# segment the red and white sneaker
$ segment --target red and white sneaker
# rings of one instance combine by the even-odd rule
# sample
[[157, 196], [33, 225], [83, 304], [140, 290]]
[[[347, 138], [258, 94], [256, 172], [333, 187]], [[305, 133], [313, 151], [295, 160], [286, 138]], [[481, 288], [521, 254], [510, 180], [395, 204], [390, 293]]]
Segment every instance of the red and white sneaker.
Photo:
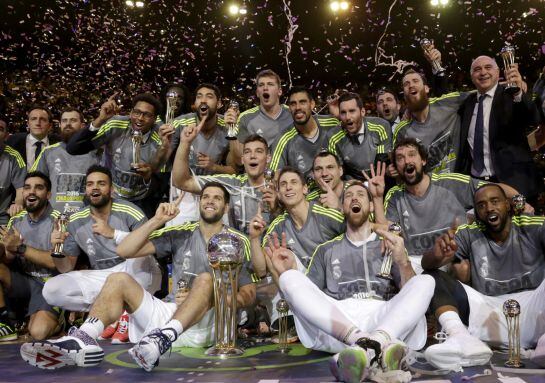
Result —
[[112, 324], [106, 327], [98, 338], [98, 340], [106, 340], [112, 338], [112, 337], [116, 331], [116, 330], [118, 326], [118, 321], [117, 321]]
[[117, 328], [115, 332], [111, 338], [111, 344], [124, 344], [129, 342], [129, 336], [128, 329], [129, 317], [127, 312], [124, 312], [120, 319], [119, 319]]

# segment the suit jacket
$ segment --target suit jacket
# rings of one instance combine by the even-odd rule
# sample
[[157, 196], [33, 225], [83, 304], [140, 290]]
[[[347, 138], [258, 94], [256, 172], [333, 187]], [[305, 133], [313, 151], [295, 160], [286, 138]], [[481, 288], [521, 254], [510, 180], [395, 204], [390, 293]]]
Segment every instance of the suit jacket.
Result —
[[[517, 103], [513, 101], [513, 97], [506, 93], [503, 85], [498, 85], [493, 98], [489, 122], [489, 140], [491, 156], [491, 161], [496, 176], [500, 182], [505, 183], [513, 187], [530, 199], [534, 199], [543, 188], [543, 181], [532, 158], [527, 138], [529, 131], [539, 123], [539, 113], [535, 105], [527, 94], [523, 95], [521, 101]], [[470, 146], [467, 139], [474, 108], [477, 101], [477, 93], [469, 96], [460, 109], [461, 117], [461, 139], [455, 171], [467, 174], [471, 174], [472, 159]]]
[[[19, 152], [27, 164], [26, 151], [26, 139], [29, 133], [16, 133], [11, 135], [10, 135], [6, 141], [6, 144], [10, 146]], [[51, 133], [48, 137], [49, 139], [49, 146], [60, 141], [60, 137]]]

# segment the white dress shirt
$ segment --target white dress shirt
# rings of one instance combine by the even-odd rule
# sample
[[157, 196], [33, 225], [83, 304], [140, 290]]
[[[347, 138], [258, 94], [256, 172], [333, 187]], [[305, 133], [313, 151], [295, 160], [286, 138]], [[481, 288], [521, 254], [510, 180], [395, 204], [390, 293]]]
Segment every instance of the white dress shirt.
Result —
[[49, 140], [47, 136], [40, 140], [36, 138], [30, 133], [29, 133], [26, 138], [26, 151], [27, 169], [30, 170], [36, 159], [35, 156], [36, 147], [35, 143], [39, 141], [43, 142], [42, 143], [42, 150], [47, 146], [49, 145]]

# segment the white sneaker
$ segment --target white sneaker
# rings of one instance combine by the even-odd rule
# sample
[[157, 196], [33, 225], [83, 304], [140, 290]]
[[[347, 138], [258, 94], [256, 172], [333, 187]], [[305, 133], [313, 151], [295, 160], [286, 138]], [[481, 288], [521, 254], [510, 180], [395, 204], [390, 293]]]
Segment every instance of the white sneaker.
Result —
[[[165, 329], [155, 329], [146, 335], [133, 347], [128, 351], [139, 366], [148, 372], [152, 371], [159, 363], [159, 360], [162, 354], [163, 354], [171, 348], [172, 342], [165, 332]], [[171, 330], [175, 333], [173, 329]]]
[[48, 340], [39, 342], [25, 343], [20, 348], [21, 357], [30, 364], [42, 369], [55, 369], [68, 366], [90, 367], [98, 364], [104, 359], [104, 352], [97, 342], [86, 333], [74, 327], [69, 330], [68, 335], [55, 340]]
[[444, 342], [429, 347], [425, 350], [424, 355], [428, 362], [439, 369], [458, 370], [462, 367], [474, 366], [487, 364], [492, 356], [492, 351], [486, 344], [477, 338], [467, 334], [462, 333], [448, 336]]

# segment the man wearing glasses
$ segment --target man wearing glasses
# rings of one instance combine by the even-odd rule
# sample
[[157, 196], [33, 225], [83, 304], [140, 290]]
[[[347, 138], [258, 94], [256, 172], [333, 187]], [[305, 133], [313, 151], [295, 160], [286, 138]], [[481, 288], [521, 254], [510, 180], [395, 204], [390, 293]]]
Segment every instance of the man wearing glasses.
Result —
[[[162, 140], [168, 140], [172, 130], [165, 130], [160, 134], [158, 124], [154, 123], [161, 108], [161, 104], [152, 94], [144, 93], [136, 96], [132, 101], [132, 108], [129, 116], [121, 116], [117, 115], [119, 108], [112, 95], [101, 107], [99, 115], [89, 126], [76, 134], [70, 140], [67, 146], [68, 154], [82, 154], [98, 148], [104, 148], [103, 164], [111, 170], [115, 197], [131, 201], [143, 209], [146, 215], [153, 215], [154, 203], [145, 203], [151, 196], [157, 180], [154, 181], [154, 173], [162, 170], [168, 153]], [[141, 141], [140, 145], [135, 144], [135, 137]]]

